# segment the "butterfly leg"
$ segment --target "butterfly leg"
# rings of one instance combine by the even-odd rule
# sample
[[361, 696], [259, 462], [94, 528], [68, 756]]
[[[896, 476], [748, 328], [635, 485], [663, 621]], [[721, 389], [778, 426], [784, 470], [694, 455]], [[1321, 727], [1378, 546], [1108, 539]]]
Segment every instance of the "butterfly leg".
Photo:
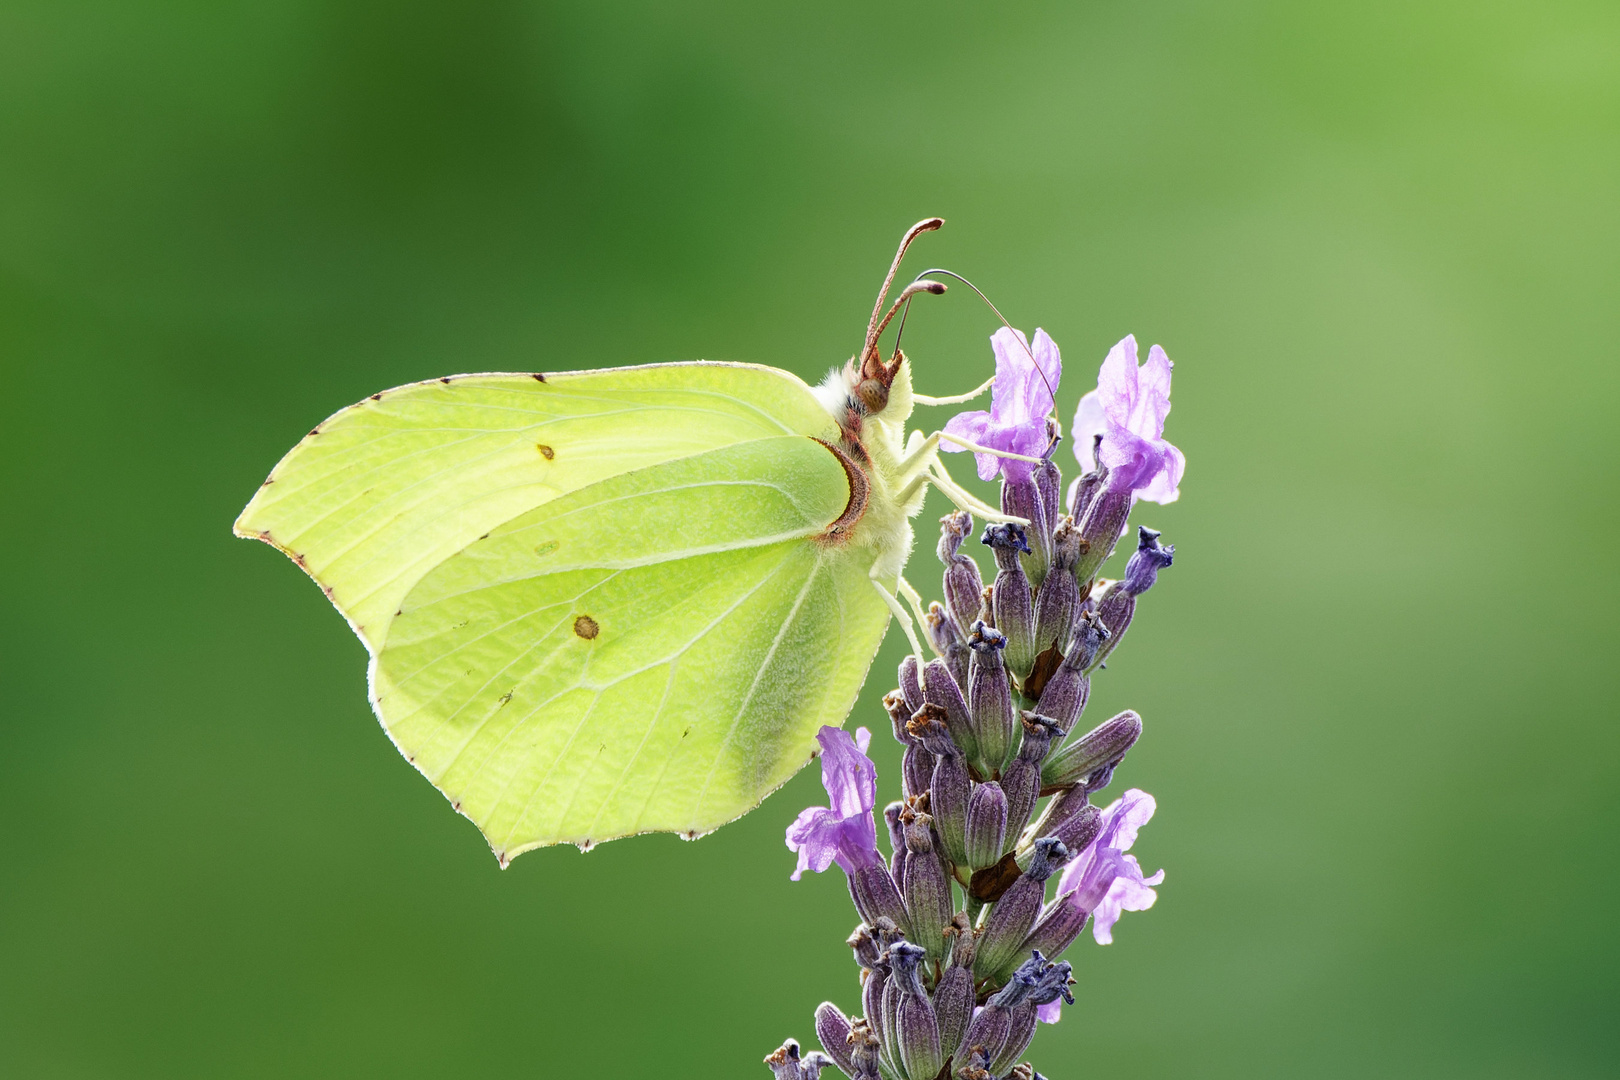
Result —
[[983, 446], [941, 430], [934, 432], [919, 442], [914, 437], [908, 444], [906, 454], [898, 464], [902, 477], [909, 477], [929, 467], [935, 462], [939, 444], [944, 441], [973, 452], [987, 454], [1006, 459], [1013, 459], [1038, 464], [1045, 459]]
[[928, 406], [937, 406], [961, 404], [971, 401], [990, 389], [994, 382], [994, 375], [977, 388], [964, 394], [938, 397], [913, 393], [913, 399], [916, 404]]
[[921, 643], [918, 637], [912, 618], [898, 598], [877, 579], [875, 566], [873, 573], [869, 579], [901, 626], [909, 642], [920, 671], [926, 663]]
[[978, 516], [987, 521], [1028, 525], [1028, 519], [1004, 513], [979, 499], [955, 483], [936, 462], [933, 467], [912, 477], [902, 489], [897, 498], [903, 504], [907, 504], [926, 483], [933, 483], [957, 508]]
[[920, 594], [902, 575], [897, 578], [897, 593], [909, 603], [916, 618], [919, 623], [926, 625], [926, 609]]

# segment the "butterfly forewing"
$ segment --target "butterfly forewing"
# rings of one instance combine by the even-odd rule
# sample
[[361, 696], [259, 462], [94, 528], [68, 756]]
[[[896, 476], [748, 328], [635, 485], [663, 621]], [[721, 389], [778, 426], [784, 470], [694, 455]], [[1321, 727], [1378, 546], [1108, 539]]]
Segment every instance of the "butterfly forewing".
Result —
[[282, 460], [236, 522], [236, 532], [276, 544], [316, 579], [373, 652], [381, 645], [400, 602], [423, 575], [498, 525], [538, 505], [624, 472], [746, 441], [791, 434], [836, 438], [836, 427], [803, 383], [788, 373], [756, 365], [685, 363], [539, 376], [522, 374], [460, 376], [405, 386], [370, 397], [323, 422]]

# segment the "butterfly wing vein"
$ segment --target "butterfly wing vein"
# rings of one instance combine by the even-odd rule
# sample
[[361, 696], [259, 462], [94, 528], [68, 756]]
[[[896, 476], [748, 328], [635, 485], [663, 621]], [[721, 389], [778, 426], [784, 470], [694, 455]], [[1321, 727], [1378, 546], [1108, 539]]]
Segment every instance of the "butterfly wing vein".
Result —
[[436, 567], [408, 594], [372, 667], [375, 706], [397, 743], [504, 855], [555, 842], [591, 843], [650, 830], [700, 835], [746, 812], [811, 757], [814, 731], [847, 716], [887, 622], [887, 610], [870, 586], [862, 552], [826, 544], [820, 536], [849, 498], [848, 481], [836, 459], [812, 440], [796, 436], [752, 441], [620, 475], [521, 514]]

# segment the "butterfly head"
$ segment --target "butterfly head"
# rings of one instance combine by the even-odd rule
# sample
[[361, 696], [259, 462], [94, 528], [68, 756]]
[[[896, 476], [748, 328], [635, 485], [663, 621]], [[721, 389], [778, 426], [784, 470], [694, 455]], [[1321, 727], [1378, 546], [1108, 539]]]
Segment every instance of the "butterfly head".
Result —
[[899, 348], [899, 330], [891, 357], [885, 361], [878, 340], [897, 313], [901, 314], [901, 331], [910, 300], [919, 293], [940, 294], [946, 291], [944, 283], [920, 279], [905, 287], [885, 311], [888, 294], [907, 249], [918, 235], [941, 228], [944, 219], [930, 218], [917, 223], [904, 233], [891, 267], [879, 291], [860, 352], [840, 370], [835, 369], [818, 390], [818, 395], [837, 421], [847, 440], [859, 443], [866, 418], [880, 416], [885, 423], [902, 425], [909, 417], [913, 403], [904, 355]]
[[904, 353], [896, 352], [888, 363], [875, 356], [870, 364], [858, 363], [854, 358], [840, 368], [834, 368], [820, 386], [815, 388], [816, 395], [838, 424], [846, 441], [857, 444], [862, 442], [872, 421], [900, 431], [910, 417], [914, 406], [911, 375]]

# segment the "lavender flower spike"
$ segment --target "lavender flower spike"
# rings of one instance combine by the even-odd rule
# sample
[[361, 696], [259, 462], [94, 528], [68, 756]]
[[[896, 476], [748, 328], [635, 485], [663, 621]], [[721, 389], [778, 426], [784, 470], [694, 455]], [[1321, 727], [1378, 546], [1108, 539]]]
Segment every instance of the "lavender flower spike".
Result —
[[1172, 363], [1159, 345], [1152, 346], [1146, 363], [1138, 366], [1136, 338], [1129, 335], [1113, 347], [1101, 367], [1097, 389], [1081, 398], [1072, 431], [1076, 456], [1084, 473], [1096, 468], [1093, 450], [1096, 435], [1102, 435], [1099, 456], [1108, 469], [1107, 487], [1114, 492], [1129, 491], [1133, 497], [1163, 504], [1177, 500], [1186, 460], [1180, 450], [1163, 439], [1164, 421], [1170, 409]]
[[791, 880], [799, 880], [806, 868], [821, 873], [835, 861], [849, 875], [864, 866], [885, 864], [876, 844], [873, 810], [876, 797], [876, 769], [865, 753], [872, 735], [866, 727], [858, 728], [854, 738], [840, 728], [823, 726], [816, 737], [822, 748], [821, 761], [823, 784], [828, 793], [830, 806], [804, 809], [786, 832], [786, 846], [800, 856]]
[[[990, 339], [997, 363], [990, 411], [961, 412], [947, 423], [943, 431], [986, 447], [1037, 457], [1044, 455], [1051, 443], [1046, 418], [1054, 407], [1053, 397], [1062, 375], [1059, 348], [1045, 331], [1037, 328], [1032, 346], [1021, 332], [1002, 327]], [[1009, 482], [1020, 483], [1031, 479], [1032, 464], [987, 454], [976, 454], [977, 473], [982, 480], [991, 480], [1000, 472]], [[940, 450], [962, 453], [963, 448], [950, 443], [941, 443]]]

